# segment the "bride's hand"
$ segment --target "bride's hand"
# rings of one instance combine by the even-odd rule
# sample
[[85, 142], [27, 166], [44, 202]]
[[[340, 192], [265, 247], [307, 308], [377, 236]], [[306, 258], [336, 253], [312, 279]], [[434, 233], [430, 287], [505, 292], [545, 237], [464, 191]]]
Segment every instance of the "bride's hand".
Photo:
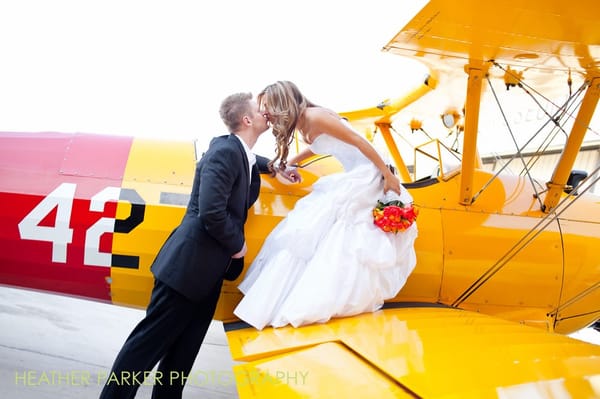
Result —
[[398, 194], [399, 195], [401, 195], [400, 181], [399, 180], [395, 175], [390, 172], [389, 172], [384, 175], [384, 189], [383, 187], [384, 194], [391, 190]]

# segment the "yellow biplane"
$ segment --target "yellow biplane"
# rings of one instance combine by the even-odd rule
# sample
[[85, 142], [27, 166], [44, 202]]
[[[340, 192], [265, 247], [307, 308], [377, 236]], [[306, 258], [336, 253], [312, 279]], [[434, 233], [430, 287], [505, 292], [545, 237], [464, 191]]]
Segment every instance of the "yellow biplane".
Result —
[[[402, 291], [377, 312], [302, 327], [256, 330], [236, 319], [232, 312], [242, 296], [237, 287], [242, 278], [224, 285], [215, 319], [223, 321], [233, 360], [237, 360], [234, 373], [240, 398], [327, 398], [332, 397], [391, 398], [503, 398], [600, 397], [600, 347], [565, 336], [600, 320], [600, 197], [595, 195], [600, 165], [592, 120], [600, 92], [600, 31], [595, 0], [507, 2], [493, 5], [476, 0], [431, 0], [383, 47], [383, 51], [420, 60], [430, 69], [418, 86], [401, 97], [375, 104], [370, 108], [343, 113], [358, 130], [386, 149], [419, 210], [416, 268]], [[163, 242], [184, 214], [197, 157], [193, 143], [78, 134], [0, 134], [0, 240], [0, 282], [144, 308], [148, 301], [153, 281], [149, 266]], [[325, 154], [302, 164], [303, 183], [295, 185], [264, 175], [260, 195], [247, 222], [248, 266], [267, 235], [320, 176], [339, 171], [339, 163]], [[529, 132], [504, 112], [508, 109], [520, 110], [539, 105], [539, 125]], [[508, 133], [509, 155], [481, 157], [480, 147], [495, 147], [501, 129]], [[538, 167], [555, 148], [560, 148], [553, 169]], [[590, 158], [581, 171], [581, 156], [585, 147]], [[435, 119], [416, 119], [434, 113]], [[518, 106], [525, 97], [530, 105]]]
[[[591, 122], [600, 91], [600, 30], [593, 0], [570, 3], [537, 1], [496, 4], [466, 0], [453, 2], [432, 0], [384, 46], [383, 51], [421, 60], [431, 71], [413, 91], [396, 100], [388, 100], [367, 109], [343, 113], [356, 127], [370, 137], [381, 137], [419, 210], [418, 265], [401, 292], [379, 312], [301, 328], [269, 329], [259, 332], [238, 323], [225, 324], [233, 358], [247, 363], [235, 367], [240, 397], [550, 397], [600, 397], [600, 348], [581, 344], [561, 335], [586, 327], [600, 317], [600, 197], [591, 194], [599, 177], [598, 145], [589, 171], [573, 170]], [[478, 151], [487, 129], [508, 131], [513, 154], [509, 161], [520, 173], [506, 173], [505, 166], [488, 167]], [[537, 130], [527, 131], [504, 113], [516, 103], [538, 105], [543, 115]], [[266, 187], [250, 226], [261, 225], [263, 211], [270, 213], [283, 186]], [[412, 118], [420, 113], [437, 113], [437, 123], [450, 133], [450, 141], [434, 137], [423, 121]], [[221, 317], [227, 322], [239, 295], [234, 285], [225, 288]], [[554, 169], [533, 167], [556, 142], [562, 148]], [[406, 149], [407, 138], [393, 135], [407, 118], [411, 129], [425, 140]], [[266, 384], [259, 377], [279, 372], [282, 384]], [[305, 177], [324, 173], [317, 166], [321, 159], [304, 168]], [[497, 127], [482, 119], [495, 109]]]

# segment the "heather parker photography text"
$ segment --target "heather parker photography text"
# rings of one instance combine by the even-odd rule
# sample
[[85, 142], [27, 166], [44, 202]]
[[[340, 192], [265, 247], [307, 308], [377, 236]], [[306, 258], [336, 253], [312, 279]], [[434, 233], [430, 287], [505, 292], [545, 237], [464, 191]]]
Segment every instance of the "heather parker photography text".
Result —
[[130, 372], [114, 373], [109, 372], [92, 372], [85, 370], [51, 370], [43, 371], [33, 370], [15, 371], [14, 383], [23, 387], [54, 386], [83, 386], [111, 384], [128, 385], [134, 384], [141, 385], [167, 385], [185, 378], [187, 385], [198, 386], [236, 386], [270, 384], [305, 385], [309, 379], [308, 371], [297, 370], [194, 370], [186, 377], [179, 372], [173, 371], [167, 374], [160, 371]]

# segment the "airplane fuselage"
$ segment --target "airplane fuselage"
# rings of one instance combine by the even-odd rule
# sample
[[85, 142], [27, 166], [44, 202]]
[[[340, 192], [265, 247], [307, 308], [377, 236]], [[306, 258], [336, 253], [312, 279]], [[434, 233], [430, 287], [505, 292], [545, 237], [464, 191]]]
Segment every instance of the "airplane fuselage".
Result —
[[[1, 133], [0, 141], [0, 283], [8, 285], [61, 293], [124, 305], [142, 307], [147, 304], [153, 282], [149, 268], [162, 243], [182, 218], [189, 196], [196, 157], [193, 142], [173, 142], [101, 135], [47, 133]], [[596, 249], [600, 242], [599, 198], [586, 195], [557, 217], [552, 218], [540, 211], [534, 193], [521, 177], [499, 177], [469, 206], [459, 205], [460, 172], [443, 178], [435, 177], [407, 185], [418, 209], [417, 267], [402, 290], [392, 301], [440, 303], [494, 315], [566, 334], [584, 327], [598, 318], [600, 291], [593, 286], [599, 280], [600, 266]], [[247, 267], [271, 230], [293, 207], [297, 199], [309, 192], [312, 183], [322, 175], [340, 170], [333, 158], [323, 158], [302, 169], [303, 183], [295, 185], [264, 175], [260, 197], [250, 213], [246, 228], [248, 246]], [[233, 309], [242, 297], [237, 288], [237, 282], [225, 283], [215, 319], [233, 321]], [[475, 170], [474, 186], [482, 186], [492, 177], [488, 171]]]

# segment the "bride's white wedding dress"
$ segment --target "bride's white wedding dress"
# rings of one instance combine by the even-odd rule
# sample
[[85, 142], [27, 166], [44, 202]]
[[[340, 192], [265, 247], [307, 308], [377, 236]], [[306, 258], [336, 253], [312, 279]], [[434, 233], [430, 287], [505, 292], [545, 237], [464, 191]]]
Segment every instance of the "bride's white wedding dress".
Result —
[[[414, 244], [417, 233], [416, 222], [406, 230], [396, 234], [383, 232], [373, 222], [372, 210], [378, 199], [383, 198], [383, 182], [380, 171], [355, 147], [327, 134], [320, 134], [309, 147], [316, 154], [332, 154], [341, 163], [346, 171], [322, 177], [313, 185], [313, 191], [296, 202], [295, 208], [270, 232], [239, 288], [245, 295], [233, 313], [259, 330], [268, 325], [279, 327], [289, 324], [294, 326], [327, 321], [331, 318], [375, 311], [383, 305], [384, 300], [394, 297], [403, 286], [416, 263]], [[410, 195], [403, 186], [400, 200], [406, 203], [413, 202]]]

